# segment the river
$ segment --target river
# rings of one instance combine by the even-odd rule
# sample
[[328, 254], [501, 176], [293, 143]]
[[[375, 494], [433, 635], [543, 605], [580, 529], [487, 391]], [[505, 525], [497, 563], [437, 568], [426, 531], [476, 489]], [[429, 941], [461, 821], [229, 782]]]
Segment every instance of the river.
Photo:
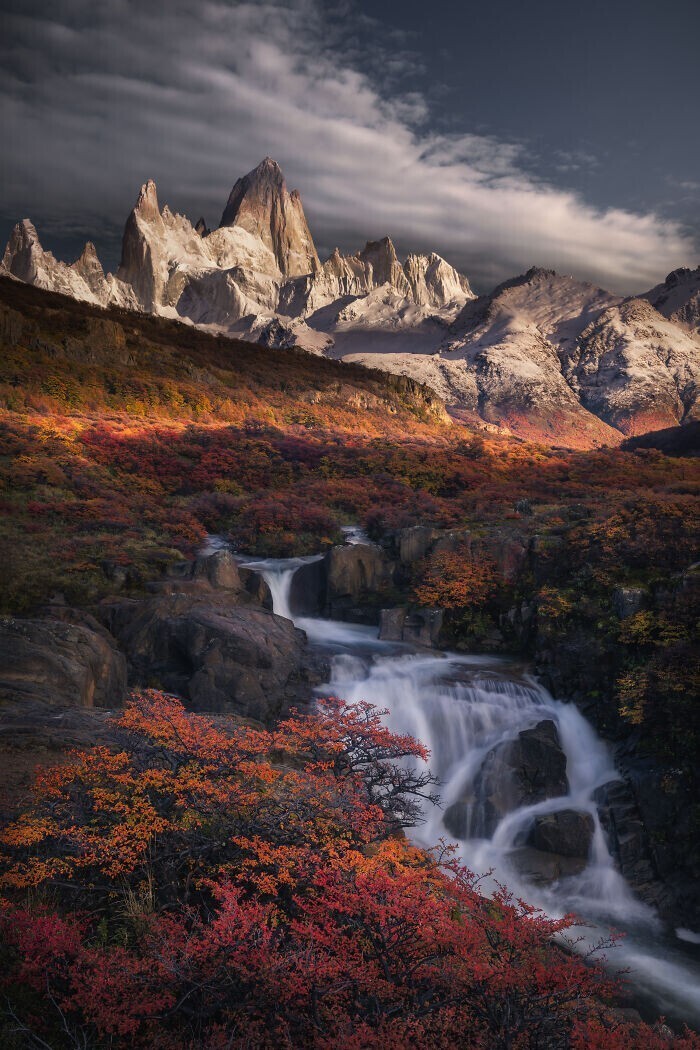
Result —
[[[555, 918], [572, 911], [587, 923], [576, 931], [588, 945], [598, 941], [613, 928], [625, 935], [608, 956], [615, 969], [628, 969], [636, 1004], [644, 1012], [700, 1027], [700, 946], [680, 939], [667, 929], [652, 909], [635, 897], [613, 862], [593, 796], [598, 787], [619, 778], [609, 749], [574, 705], [554, 699], [522, 666], [501, 658], [437, 652], [379, 640], [377, 628], [297, 616], [290, 606], [291, 581], [297, 569], [315, 558], [251, 560], [243, 564], [260, 572], [270, 588], [275, 613], [293, 620], [308, 635], [309, 643], [327, 655], [331, 669], [330, 680], [317, 692], [355, 702], [363, 699], [388, 710], [387, 723], [394, 731], [412, 734], [430, 749], [429, 767], [440, 780], [441, 805], [426, 804], [423, 823], [410, 833], [419, 845], [432, 846], [442, 837], [457, 842], [462, 862], [477, 874], [492, 872], [482, 885], [486, 891], [496, 880]], [[554, 722], [566, 761], [567, 794], [528, 805], [517, 806], [485, 831], [484, 802], [480, 796], [479, 777], [486, 755], [542, 722]], [[589, 853], [579, 870], [547, 883], [527, 876], [514, 860], [522, 856], [522, 843], [537, 817], [565, 809], [589, 815], [594, 827]], [[458, 839], [444, 826], [445, 812], [462, 799], [464, 835]]]

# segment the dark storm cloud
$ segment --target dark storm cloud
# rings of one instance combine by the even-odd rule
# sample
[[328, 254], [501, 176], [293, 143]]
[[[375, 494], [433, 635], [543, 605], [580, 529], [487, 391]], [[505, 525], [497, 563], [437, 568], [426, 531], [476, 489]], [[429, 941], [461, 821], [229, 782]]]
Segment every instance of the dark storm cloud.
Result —
[[[116, 251], [118, 232], [143, 180], [155, 177], [161, 200], [196, 219], [203, 212], [210, 224], [217, 222], [232, 182], [270, 153], [282, 164], [290, 183], [299, 188], [318, 245], [348, 249], [389, 232], [401, 249], [435, 249], [462, 268], [482, 287], [536, 263], [590, 278], [617, 291], [641, 290], [694, 255], [694, 245], [674, 221], [651, 214], [593, 207], [576, 194], [535, 175], [526, 145], [487, 135], [434, 131], [432, 100], [410, 80], [420, 61], [400, 32], [382, 36], [379, 25], [347, 6], [330, 19], [314, 0], [285, 3], [136, 3], [129, 0], [73, 0], [49, 4], [6, 4], [0, 58], [4, 69], [3, 102], [2, 212], [7, 221], [30, 214], [43, 234], [61, 244], [90, 234], [107, 253]], [[596, 163], [595, 157], [563, 154], [552, 162], [562, 171]]]

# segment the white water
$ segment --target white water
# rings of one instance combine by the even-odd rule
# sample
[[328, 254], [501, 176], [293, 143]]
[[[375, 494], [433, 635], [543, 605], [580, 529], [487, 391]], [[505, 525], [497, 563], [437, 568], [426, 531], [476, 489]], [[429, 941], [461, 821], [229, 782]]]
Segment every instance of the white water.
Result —
[[[613, 928], [627, 934], [611, 958], [617, 968], [630, 968], [630, 980], [661, 1014], [700, 1025], [700, 953], [690, 949], [688, 931], [679, 931], [686, 948], [665, 931], [651, 908], [636, 899], [613, 862], [592, 796], [597, 787], [618, 778], [608, 749], [574, 705], [556, 701], [540, 684], [503, 659], [437, 653], [377, 640], [377, 629], [327, 620], [294, 617], [289, 603], [292, 579], [299, 566], [318, 559], [312, 558], [272, 559], [244, 564], [259, 571], [270, 587], [274, 612], [291, 619], [306, 632], [310, 642], [331, 657], [331, 679], [318, 695], [337, 695], [350, 702], [365, 700], [388, 710], [387, 723], [394, 730], [411, 734], [430, 748], [429, 768], [441, 781], [441, 806], [426, 806], [424, 823], [411, 833], [416, 841], [429, 847], [442, 838], [453, 839], [443, 822], [444, 810], [459, 798], [468, 800], [467, 837], [457, 842], [462, 860], [474, 873], [494, 873], [482, 883], [486, 890], [497, 881], [554, 917], [573, 911], [588, 924], [575, 932], [591, 945]], [[542, 720], [554, 721], [567, 761], [568, 795], [515, 809], [504, 816], [488, 837], [483, 834], [482, 804], [474, 785], [484, 758], [495, 746], [510, 741]], [[524, 840], [536, 816], [566, 808], [589, 813], [594, 821], [593, 842], [583, 871], [544, 885], [531, 882], [514, 867], [513, 852]]]
[[268, 585], [271, 594], [274, 613], [289, 619], [293, 619], [290, 607], [290, 595], [292, 579], [298, 569], [303, 565], [322, 560], [323, 554], [310, 556], [286, 559], [267, 559], [248, 561], [241, 563], [242, 567], [258, 571]]

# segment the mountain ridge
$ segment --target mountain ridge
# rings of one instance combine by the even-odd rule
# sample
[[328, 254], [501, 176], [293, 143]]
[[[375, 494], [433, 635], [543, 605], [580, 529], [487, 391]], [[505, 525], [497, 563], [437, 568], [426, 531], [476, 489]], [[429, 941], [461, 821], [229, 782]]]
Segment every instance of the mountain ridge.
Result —
[[700, 270], [678, 269], [642, 296], [624, 298], [539, 266], [506, 281], [486, 295], [476, 296], [466, 278], [436, 253], [409, 253], [402, 263], [389, 236], [369, 241], [355, 253], [342, 254], [337, 247], [323, 263], [319, 258], [298, 191], [289, 191], [280, 166], [269, 156], [233, 185], [217, 229], [160, 206], [155, 181], [144, 182], [125, 227], [118, 274], [105, 274], [90, 241], [76, 261], [67, 265], [43, 250], [34, 224], [25, 219], [14, 228], [2, 261], [2, 271], [31, 284], [101, 305], [111, 304], [183, 321], [216, 332], [276, 347], [298, 346], [314, 353], [405, 375], [432, 386], [459, 418], [531, 439], [583, 448], [619, 442], [624, 437], [693, 420], [700, 414]]

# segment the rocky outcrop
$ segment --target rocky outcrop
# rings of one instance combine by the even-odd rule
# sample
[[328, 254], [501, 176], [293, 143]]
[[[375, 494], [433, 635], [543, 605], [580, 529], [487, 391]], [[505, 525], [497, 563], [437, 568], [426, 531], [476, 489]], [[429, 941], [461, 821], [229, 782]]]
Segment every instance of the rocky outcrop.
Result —
[[174, 305], [182, 291], [180, 276], [183, 268], [194, 269], [207, 264], [208, 257], [203, 240], [185, 217], [173, 214], [167, 207], [160, 211], [155, 181], [149, 179], [141, 188], [137, 201], [127, 220], [122, 241], [122, 255], [117, 277], [132, 289], [142, 309], [153, 313], [167, 305]]
[[444, 611], [440, 609], [423, 609], [411, 611], [404, 607], [397, 607], [390, 609], [382, 609], [380, 614], [379, 635], [380, 640], [401, 642], [424, 647], [434, 647], [439, 643], [444, 617]]
[[665, 428], [687, 420], [700, 418], [700, 340], [665, 318], [645, 300], [633, 299], [607, 309], [581, 333], [576, 349], [570, 353], [565, 366], [565, 375], [587, 409], [627, 436]]
[[354, 544], [333, 547], [326, 556], [325, 562], [327, 589], [326, 604], [330, 616], [335, 619], [350, 619], [356, 622], [377, 622], [379, 617], [379, 602], [392, 583], [392, 567], [381, 547], [373, 544]]
[[649, 599], [648, 591], [644, 588], [640, 587], [619, 587], [614, 590], [612, 596], [612, 606], [615, 613], [619, 619], [625, 619], [635, 615], [645, 607]]
[[602, 826], [605, 832], [609, 849], [620, 871], [637, 896], [646, 902], [666, 912], [669, 904], [669, 896], [659, 879], [659, 870], [651, 851], [648, 833], [630, 785], [623, 778], [608, 783], [598, 788], [594, 796]]
[[465, 837], [468, 829], [471, 834], [490, 837], [501, 819], [507, 814], [520, 807], [567, 794], [566, 760], [555, 723], [550, 720], [543, 720], [530, 729], [520, 732], [514, 740], [497, 746], [488, 752], [467, 794], [455, 802], [445, 811], [444, 822], [449, 831], [459, 838]]
[[589, 855], [595, 827], [594, 820], [590, 813], [569, 809], [564, 809], [536, 817], [532, 828], [528, 836], [527, 844], [535, 849], [565, 857], [578, 858], [586, 861]]
[[112, 640], [97, 622], [83, 616], [81, 625], [52, 618], [24, 620], [8, 619], [0, 620], [0, 701], [35, 702], [59, 706], [96, 707], [115, 707], [123, 701], [127, 688], [126, 661]]
[[29, 219], [24, 219], [14, 227], [3, 256], [3, 265], [9, 273], [29, 284], [68, 295], [74, 298], [99, 303], [105, 302], [109, 293], [101, 266], [98, 272], [94, 265], [90, 251], [91, 245], [87, 245], [77, 262], [71, 266], [56, 259], [51, 252], [46, 251], [42, 248], [36, 229]]
[[275, 161], [267, 157], [252, 171], [235, 183], [221, 218], [220, 227], [238, 226], [262, 241], [273, 253], [282, 274], [290, 277], [314, 272], [321, 267], [306, 220], [300, 196], [297, 190], [289, 192], [281, 169]]
[[311, 663], [307, 658], [305, 635], [287, 620], [261, 608], [233, 604], [227, 595], [192, 593], [186, 590], [160, 594], [144, 602], [123, 602], [104, 607], [103, 614], [128, 657], [135, 681], [159, 687], [181, 696], [192, 709], [236, 714], [262, 721], [271, 721], [290, 701], [307, 698], [313, 677]]
[[289, 599], [290, 608], [295, 615], [316, 617], [323, 615], [325, 609], [328, 583], [327, 576], [327, 560], [319, 558], [301, 565], [294, 574], [291, 583]]
[[686, 267], [672, 271], [663, 282], [653, 288], [641, 297], [649, 301], [654, 308], [665, 317], [695, 333], [700, 333], [700, 266], [693, 270]]
[[67, 295], [75, 299], [102, 305], [113, 304], [132, 309], [138, 308], [139, 304], [133, 290], [110, 274], [105, 276], [92, 242], [87, 242], [79, 258], [70, 265], [56, 259], [52, 253], [42, 248], [36, 229], [29, 219], [24, 219], [14, 227], [3, 256], [2, 267], [6, 273], [34, 286]]

